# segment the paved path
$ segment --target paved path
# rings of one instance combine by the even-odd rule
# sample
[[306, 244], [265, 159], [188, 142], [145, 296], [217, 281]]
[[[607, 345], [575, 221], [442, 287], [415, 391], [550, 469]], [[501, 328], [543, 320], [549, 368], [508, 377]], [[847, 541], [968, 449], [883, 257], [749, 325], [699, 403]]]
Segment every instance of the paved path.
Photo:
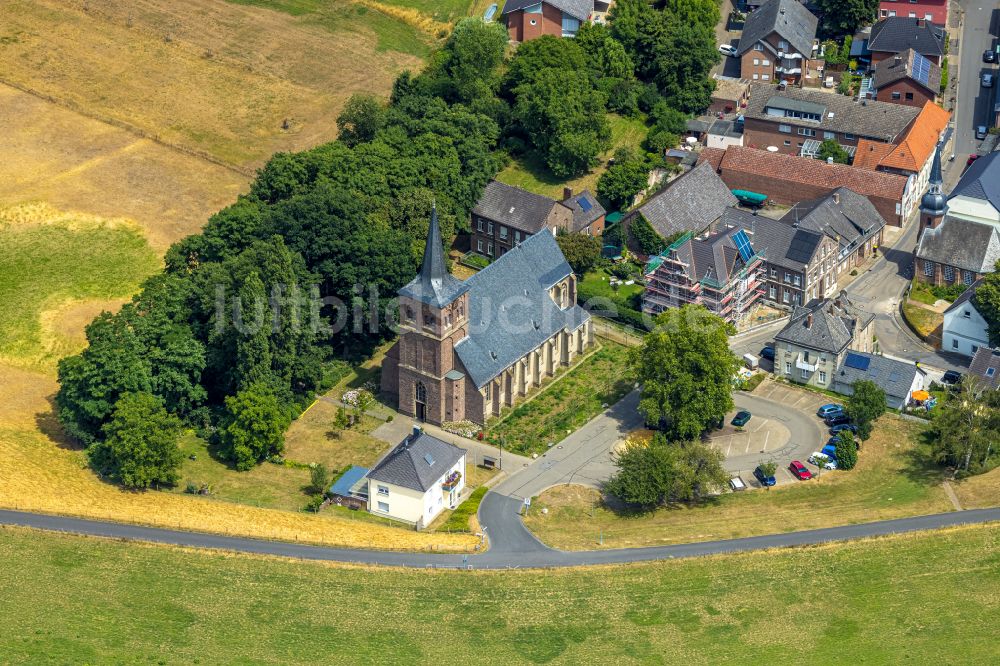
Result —
[[[482, 555], [454, 555], [352, 550], [179, 531], [65, 517], [0, 510], [0, 524], [16, 525], [54, 531], [103, 537], [303, 559], [420, 568], [458, 568], [497, 569], [529, 567], [559, 567], [623, 563], [699, 556], [818, 544], [840, 540], [879, 536], [965, 524], [1000, 521], [1000, 508], [948, 513], [822, 529], [746, 538], [647, 548], [569, 552], [549, 549], [536, 542], [506, 540]], [[516, 511], [516, 501], [495, 502], [495, 509], [502, 512]], [[500, 497], [491, 492], [486, 498]]]

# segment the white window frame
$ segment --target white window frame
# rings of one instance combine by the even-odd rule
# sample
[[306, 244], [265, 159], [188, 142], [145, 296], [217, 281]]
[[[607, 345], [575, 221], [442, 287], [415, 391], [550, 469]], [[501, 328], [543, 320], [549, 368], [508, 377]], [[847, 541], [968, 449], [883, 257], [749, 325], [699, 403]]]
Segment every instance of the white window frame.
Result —
[[389, 494], [389, 490], [388, 486], [383, 485], [379, 484], [381, 485], [377, 485], [377, 495], [387, 497]]
[[376, 505], [376, 511], [383, 513], [389, 513], [390, 509], [389, 504], [385, 502], [378, 501]]

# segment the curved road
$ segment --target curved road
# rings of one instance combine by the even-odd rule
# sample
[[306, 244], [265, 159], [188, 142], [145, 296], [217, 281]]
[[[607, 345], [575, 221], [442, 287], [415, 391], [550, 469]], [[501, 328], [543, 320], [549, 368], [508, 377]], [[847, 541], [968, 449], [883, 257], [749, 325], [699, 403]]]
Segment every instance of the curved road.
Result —
[[[491, 550], [481, 555], [437, 554], [352, 550], [188, 532], [46, 515], [0, 510], [0, 523], [70, 533], [192, 547], [324, 561], [422, 568], [472, 568], [481, 569], [544, 568], [623, 563], [699, 556], [818, 544], [832, 541], [885, 535], [1000, 520], [1000, 508], [956, 512], [830, 528], [738, 539], [635, 549], [568, 552], [545, 548], [526, 531], [516, 514], [521, 502], [494, 493], [488, 493], [479, 511], [483, 518], [494, 517], [495, 536], [504, 535]], [[505, 530], [520, 528], [530, 541], [509, 539]]]

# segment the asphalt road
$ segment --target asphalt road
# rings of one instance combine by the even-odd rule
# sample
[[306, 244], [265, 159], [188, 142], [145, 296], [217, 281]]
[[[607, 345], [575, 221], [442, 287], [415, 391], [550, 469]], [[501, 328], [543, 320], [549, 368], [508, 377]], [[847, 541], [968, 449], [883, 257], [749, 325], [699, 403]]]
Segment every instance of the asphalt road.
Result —
[[812, 545], [841, 540], [880, 536], [966, 524], [1000, 521], [1000, 508], [946, 513], [839, 527], [746, 538], [647, 548], [571, 552], [549, 549], [533, 538], [521, 524], [516, 512], [518, 503], [489, 492], [479, 512], [482, 520], [492, 510], [505, 517], [492, 528], [498, 537], [505, 529], [521, 528], [527, 536], [525, 540], [498, 539], [489, 551], [479, 555], [431, 554], [343, 549], [170, 530], [47, 515], [0, 510], [0, 523], [68, 533], [173, 545], [303, 559], [416, 568], [466, 568], [485, 569], [540, 568], [612, 564], [691, 557], [777, 548]]
[[975, 125], [985, 125], [989, 127], [992, 123], [988, 122], [998, 84], [986, 89], [980, 86], [980, 73], [988, 68], [997, 73], [996, 65], [989, 65], [982, 62], [982, 53], [989, 48], [995, 48], [996, 42], [995, 38], [1000, 32], [1000, 7], [994, 0], [958, 0], [965, 15], [960, 41], [959, 81], [955, 119], [956, 136], [955, 141], [956, 164], [963, 166], [968, 155], [974, 153], [979, 142], [974, 138]]

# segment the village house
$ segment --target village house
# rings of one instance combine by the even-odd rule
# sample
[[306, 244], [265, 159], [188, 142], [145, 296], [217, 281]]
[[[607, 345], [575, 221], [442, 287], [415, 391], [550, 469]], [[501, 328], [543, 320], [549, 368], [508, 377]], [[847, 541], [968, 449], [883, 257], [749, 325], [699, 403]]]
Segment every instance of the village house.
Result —
[[875, 66], [872, 78], [874, 99], [923, 108], [926, 103], [936, 104], [939, 98], [941, 75], [941, 68], [912, 49], [908, 49], [890, 58], [884, 59]]
[[741, 228], [736, 228], [694, 239], [690, 233], [684, 235], [658, 256], [651, 258], [646, 268], [646, 284], [642, 300], [642, 312], [656, 315], [667, 309], [690, 304], [701, 305], [714, 314], [731, 323], [740, 323], [763, 294], [763, 261], [754, 249], [747, 233]]
[[501, 13], [513, 41], [524, 42], [546, 35], [561, 37], [575, 37], [582, 23], [586, 22], [597, 16], [606, 15], [612, 0], [507, 0]]
[[1000, 387], [1000, 350], [995, 349], [985, 346], [981, 346], [975, 354], [970, 364], [969, 371], [969, 375], [975, 377], [986, 386], [993, 389]]
[[901, 226], [919, 199], [921, 191], [910, 189], [908, 177], [884, 172], [873, 172], [851, 166], [746, 147], [731, 146], [724, 150], [706, 149], [701, 152], [700, 161], [710, 163], [727, 187], [733, 190], [744, 190], [765, 194], [775, 204], [791, 206], [801, 201], [823, 197], [844, 186], [868, 198], [888, 225]]
[[876, 354], [849, 351], [837, 369], [831, 389], [836, 392], [846, 396], [853, 395], [855, 384], [860, 381], [871, 381], [884, 392], [887, 407], [894, 409], [902, 409], [910, 403], [914, 393], [925, 389], [928, 375], [916, 364]]
[[905, 17], [913, 19], [919, 18], [943, 26], [947, 26], [948, 22], [950, 0], [881, 0], [879, 7], [879, 18], [896, 17]]
[[935, 285], [965, 284], [970, 286], [985, 274], [992, 272], [1000, 256], [1000, 153], [992, 153], [975, 161], [962, 177], [948, 198], [944, 196], [939, 152], [935, 155], [928, 192], [924, 195], [920, 211], [922, 231], [914, 256], [914, 274], [916, 279]]
[[770, 86], [754, 86], [744, 118], [744, 145], [786, 154], [815, 157], [822, 142], [829, 139], [836, 141], [850, 156], [854, 156], [860, 140], [889, 144], [897, 144], [920, 112], [918, 108], [885, 102], [863, 100], [807, 89], [788, 88], [782, 91]]
[[849, 351], [871, 353], [874, 349], [874, 315], [858, 308], [852, 304], [845, 292], [841, 292], [837, 297], [823, 300], [815, 300], [806, 305], [794, 308], [787, 324], [775, 337], [774, 373], [791, 381], [824, 389], [832, 389], [837, 369], [841, 366]]
[[586, 190], [576, 195], [567, 187], [564, 191], [564, 201], [559, 201], [496, 181], [490, 181], [471, 212], [470, 250], [492, 259], [500, 257], [528, 237], [544, 230], [553, 235], [560, 232], [581, 233], [598, 236], [603, 233], [606, 212], [593, 194]]
[[437, 215], [433, 211], [422, 266], [418, 275], [398, 292], [400, 339], [390, 348], [382, 365], [381, 390], [397, 399], [399, 412], [433, 424], [466, 420], [480, 424], [515, 403], [594, 343], [591, 316], [576, 304], [576, 278], [551, 233], [533, 234], [464, 282], [447, 273]]
[[431, 523], [443, 510], [455, 508], [461, 500], [462, 491], [465, 487], [466, 450], [425, 433], [416, 425], [413, 432], [381, 459], [366, 475], [369, 512], [404, 522], [421, 529]]
[[921, 17], [903, 17], [897, 16], [882, 19], [873, 26], [868, 41], [868, 48], [871, 53], [871, 64], [874, 68], [881, 62], [909, 49], [914, 50], [935, 65], [941, 66], [945, 55], [944, 47], [945, 31], [943, 26], [934, 24]]
[[815, 38], [818, 20], [799, 0], [767, 0], [747, 17], [736, 54], [740, 61], [740, 78], [761, 82], [782, 81], [789, 85], [801, 85], [804, 77], [815, 64], [811, 62], [817, 47]]
[[950, 352], [969, 357], [975, 356], [979, 349], [989, 346], [988, 323], [975, 306], [974, 297], [977, 289], [981, 282], [981, 278], [967, 288], [945, 311], [943, 316], [942, 337], [942, 351]]

